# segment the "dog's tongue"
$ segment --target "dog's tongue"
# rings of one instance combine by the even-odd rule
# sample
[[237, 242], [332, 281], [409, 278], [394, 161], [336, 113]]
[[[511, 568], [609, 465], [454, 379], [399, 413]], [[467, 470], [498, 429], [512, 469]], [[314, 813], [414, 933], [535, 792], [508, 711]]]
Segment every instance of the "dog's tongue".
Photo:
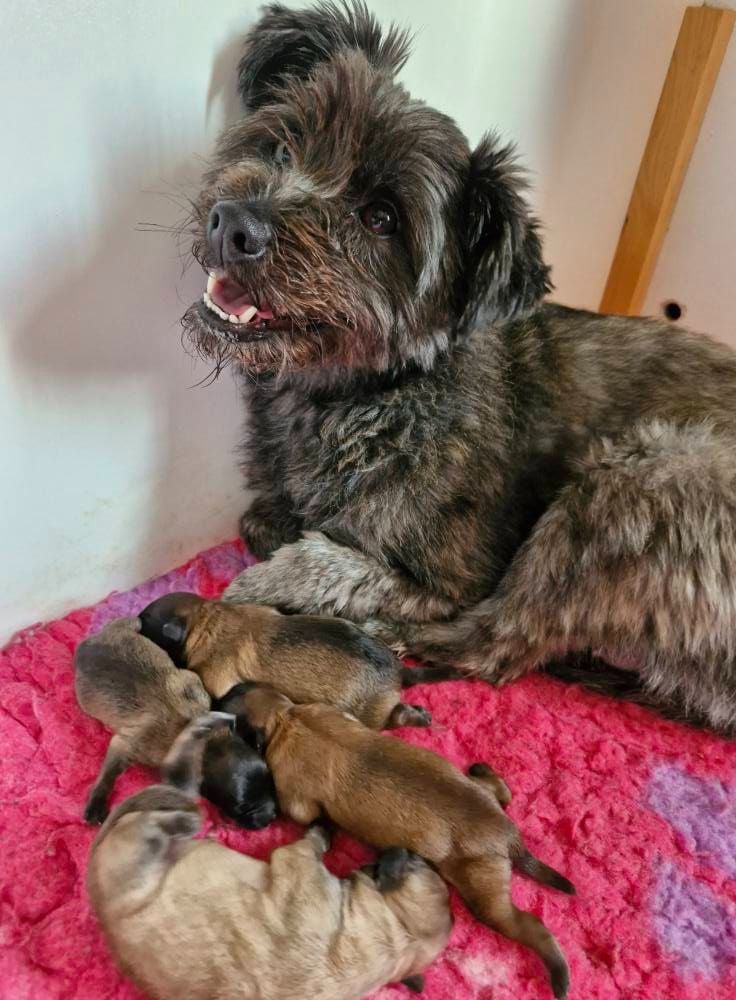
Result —
[[207, 286], [207, 291], [212, 301], [226, 313], [242, 318], [246, 322], [250, 322], [255, 319], [260, 320], [269, 320], [274, 318], [274, 312], [266, 304], [259, 308], [245, 290], [241, 286], [226, 275], [211, 274]]

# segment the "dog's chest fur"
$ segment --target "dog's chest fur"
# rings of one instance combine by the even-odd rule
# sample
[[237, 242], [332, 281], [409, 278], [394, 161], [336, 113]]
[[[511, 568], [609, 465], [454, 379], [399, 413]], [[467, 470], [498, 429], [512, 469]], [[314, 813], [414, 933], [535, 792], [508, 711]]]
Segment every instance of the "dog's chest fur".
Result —
[[432, 372], [410, 374], [394, 379], [317, 392], [306, 378], [259, 384], [249, 395], [252, 420], [249, 449], [254, 466], [267, 462], [291, 509], [302, 518], [304, 529], [323, 530], [335, 540], [363, 550], [422, 581], [442, 579], [450, 592], [465, 602], [488, 590], [564, 476], [557, 429], [539, 390], [522, 386], [518, 371], [514, 377], [520, 392], [537, 394], [534, 403], [540, 429], [536, 446], [530, 449], [528, 423], [518, 417], [503, 348], [493, 333], [488, 331], [456, 350], [452, 357]]
[[[334, 540], [363, 551], [464, 605], [479, 599], [494, 586], [533, 524], [572, 475], [594, 439], [616, 438], [642, 418], [699, 419], [703, 412], [731, 422], [729, 382], [735, 364], [724, 348], [651, 323], [633, 327], [624, 321], [548, 305], [530, 318], [498, 329], [478, 330], [431, 371], [404, 374], [394, 380], [318, 387], [307, 375], [262, 381], [250, 393], [251, 426], [248, 445], [252, 469], [266, 469], [304, 530], [322, 530]], [[695, 369], [718, 362], [723, 371], [718, 397], [708, 398]]]

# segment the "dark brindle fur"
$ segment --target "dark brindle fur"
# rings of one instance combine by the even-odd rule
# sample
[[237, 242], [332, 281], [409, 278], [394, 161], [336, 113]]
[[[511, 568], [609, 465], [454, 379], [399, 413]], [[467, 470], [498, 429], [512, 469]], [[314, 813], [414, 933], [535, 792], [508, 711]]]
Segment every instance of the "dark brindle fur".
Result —
[[[407, 55], [407, 39], [393, 29], [384, 36], [363, 6], [320, 5], [298, 12], [272, 4], [249, 34], [239, 76], [245, 115], [224, 134], [195, 211], [196, 254], [207, 268], [225, 265], [228, 278], [277, 319], [243, 328], [218, 319], [201, 303], [190, 308], [184, 324], [195, 345], [219, 364], [232, 360], [247, 374], [250, 416], [247, 473], [258, 497], [240, 522], [243, 537], [257, 555], [272, 557], [234, 580], [227, 596], [303, 612], [345, 615], [435, 662], [449, 662], [493, 680], [506, 680], [571, 651], [638, 666], [646, 699], [727, 732], [736, 725], [736, 354], [710, 340], [655, 321], [602, 316], [547, 303], [549, 283], [536, 224], [521, 195], [523, 184], [511, 152], [487, 136], [473, 152], [452, 120], [410, 97], [394, 77]], [[258, 255], [224, 257], [206, 229], [210, 212], [223, 199], [251, 208], [266, 221]], [[376, 236], [360, 220], [374, 224], [377, 201], [399, 221], [394, 233]]]

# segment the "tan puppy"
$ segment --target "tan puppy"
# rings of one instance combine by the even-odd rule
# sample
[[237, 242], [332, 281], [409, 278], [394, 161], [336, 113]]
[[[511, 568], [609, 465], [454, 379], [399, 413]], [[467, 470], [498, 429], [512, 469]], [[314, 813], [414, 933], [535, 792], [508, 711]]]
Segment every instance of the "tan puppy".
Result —
[[272, 684], [297, 703], [322, 702], [353, 714], [371, 728], [429, 725], [430, 717], [424, 708], [402, 704], [399, 699], [400, 688], [421, 682], [436, 681], [458, 676], [451, 668], [404, 668], [388, 647], [346, 620], [306, 615], [282, 615], [276, 609], [257, 605], [210, 601], [189, 593], [175, 593], [157, 599], [140, 612], [142, 634], [166, 650], [177, 665], [197, 673], [213, 698], [220, 699], [240, 680]]
[[534, 915], [516, 909], [510, 898], [511, 868], [564, 892], [575, 892], [569, 881], [533, 856], [525, 847], [518, 829], [501, 808], [512, 799], [506, 783], [485, 764], [473, 765], [468, 778], [447, 761], [433, 752], [372, 731], [356, 720], [325, 705], [295, 705], [272, 688], [244, 684], [246, 690], [237, 697], [225, 700], [229, 710], [241, 714], [246, 725], [261, 735], [282, 811], [298, 822], [309, 823], [324, 815], [353, 835], [380, 848], [400, 845], [426, 858], [458, 890], [473, 913], [491, 928], [534, 949], [547, 965], [555, 997], [565, 997], [569, 983], [568, 965], [556, 940]]
[[[210, 708], [210, 698], [196, 673], [176, 669], [170, 656], [139, 633], [139, 619], [118, 619], [79, 644], [74, 655], [76, 697], [82, 710], [114, 731], [98, 777], [90, 792], [84, 814], [88, 823], [101, 823], [107, 815], [109, 796], [117, 776], [133, 762], [156, 768], [161, 765], [175, 738], [190, 721], [200, 716]], [[246, 828], [261, 828], [273, 820], [278, 812], [273, 783], [263, 759], [237, 735], [221, 728], [206, 744], [202, 794], [217, 804], [224, 813]]]
[[143, 991], [158, 1000], [356, 1000], [390, 981], [406, 980], [413, 989], [421, 989], [420, 972], [441, 952], [451, 930], [447, 891], [441, 879], [421, 859], [399, 849], [380, 856], [373, 877], [363, 870], [342, 881], [329, 873], [320, 860], [329, 842], [325, 830], [313, 827], [302, 840], [274, 851], [266, 864], [209, 840], [193, 840], [202, 823], [195, 800], [202, 742], [226, 716], [213, 712], [190, 725], [177, 739], [164, 769], [172, 784], [151, 786], [115, 808], [91, 848], [87, 889], [117, 964]]

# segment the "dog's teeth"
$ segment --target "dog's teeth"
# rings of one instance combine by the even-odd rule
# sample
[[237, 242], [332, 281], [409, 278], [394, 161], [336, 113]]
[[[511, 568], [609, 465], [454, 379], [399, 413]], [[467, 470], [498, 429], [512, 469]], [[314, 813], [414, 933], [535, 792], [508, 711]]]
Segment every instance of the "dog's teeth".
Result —
[[210, 274], [210, 279], [208, 283], [208, 289], [202, 294], [202, 299], [208, 309], [214, 313], [220, 318], [225, 321], [235, 325], [243, 325], [249, 323], [257, 314], [258, 310], [256, 306], [252, 305], [247, 308], [241, 316], [227, 313], [214, 302], [210, 294], [210, 290], [217, 279], [216, 274]]
[[211, 293], [212, 289], [218, 279], [213, 271], [209, 275], [207, 285], [207, 294]]

